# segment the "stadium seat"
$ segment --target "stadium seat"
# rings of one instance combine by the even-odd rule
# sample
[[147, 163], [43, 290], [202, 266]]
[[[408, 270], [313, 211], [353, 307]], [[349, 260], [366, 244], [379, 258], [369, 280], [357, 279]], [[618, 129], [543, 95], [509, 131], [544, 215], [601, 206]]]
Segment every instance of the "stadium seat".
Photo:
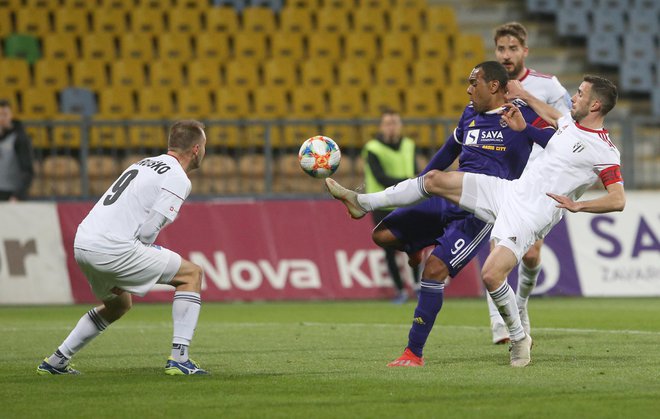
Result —
[[644, 60], [636, 61], [637, 60], [626, 61], [626, 65], [621, 66], [619, 70], [619, 86], [622, 92], [627, 92], [644, 93], [648, 94], [651, 90], [653, 85], [653, 65]]
[[181, 88], [184, 84], [183, 71], [181, 62], [164, 59], [152, 62], [148, 65], [148, 69], [150, 84], [150, 86], [157, 88], [162, 88], [171, 90]]
[[121, 86], [115, 86], [117, 87], [106, 88], [100, 91], [99, 96], [99, 109], [98, 118], [103, 119], [127, 119], [131, 117], [135, 114], [135, 109], [132, 89]]
[[82, 141], [81, 131], [82, 127], [81, 122], [80, 115], [58, 115], [55, 119], [55, 124], [52, 129], [52, 146], [56, 148], [67, 149], [79, 149]]
[[484, 61], [486, 55], [483, 40], [481, 36], [477, 34], [466, 34], [462, 33], [454, 37], [454, 53], [452, 59], [457, 60], [469, 61], [474, 65]]
[[[381, 0], [360, 0], [359, 2], [360, 8], [368, 9], [374, 12], [377, 11], [386, 11], [390, 9], [390, 2]], [[347, 9], [351, 9], [352, 5], [350, 0], [342, 0], [338, 2], [341, 3], [343, 8]]]
[[19, 91], [27, 88], [31, 85], [30, 78], [30, 74], [28, 62], [22, 59], [12, 58], [0, 60], [0, 86], [4, 89], [15, 91]]
[[145, 66], [142, 60], [128, 59], [124, 59], [111, 62], [111, 85], [115, 87], [127, 87], [135, 89], [143, 87], [146, 83]]
[[125, 59], [140, 60], [143, 62], [153, 61], [156, 57], [154, 51], [153, 37], [149, 34], [143, 33], [125, 33], [119, 36], [120, 50], [120, 58]]
[[391, 31], [398, 33], [403, 33], [418, 34], [422, 32], [422, 20], [421, 9], [402, 6], [394, 9], [390, 14], [390, 19], [391, 23], [390, 25]]
[[591, 32], [587, 39], [587, 58], [589, 63], [596, 64], [614, 66], [618, 66], [621, 60], [621, 49], [619, 37], [616, 33], [607, 32], [609, 33]]
[[220, 61], [215, 59], [198, 59], [196, 60], [192, 60], [188, 65], [188, 85], [195, 87], [205, 88], [213, 90], [216, 89], [222, 85]]
[[216, 112], [219, 118], [224, 119], [239, 119], [248, 117], [250, 114], [250, 105], [249, 92], [247, 88], [241, 88], [232, 85], [223, 87], [215, 91], [216, 101]]
[[640, 33], [652, 35], [656, 34], [658, 31], [658, 12], [653, 12], [646, 9], [640, 9], [634, 8], [628, 11], [629, 29], [629, 33]]
[[324, 60], [331, 60], [338, 63], [342, 55], [341, 50], [340, 35], [336, 33], [331, 33], [313, 32], [308, 38], [308, 50], [309, 60], [315, 60], [319, 59]]
[[161, 10], [146, 8], [136, 8], [131, 11], [129, 16], [131, 24], [131, 30], [135, 33], [140, 33], [152, 35], [158, 35], [164, 33], [165, 28], [163, 12]]
[[395, 9], [408, 9], [421, 11], [427, 9], [427, 0], [394, 0], [393, 5]]
[[30, 64], [33, 64], [41, 58], [41, 52], [38, 40], [34, 35], [12, 34], [5, 38], [5, 56], [9, 58], [19, 58], [25, 60]]
[[63, 8], [59, 8], [54, 11], [54, 20], [55, 32], [62, 34], [66, 33], [76, 35], [81, 35], [89, 32], [90, 29], [89, 24], [88, 14], [87, 10], [81, 9]]
[[340, 64], [338, 70], [339, 80], [339, 84], [343, 86], [353, 87], [365, 89], [372, 85], [371, 69], [369, 64], [365, 61], [361, 60], [354, 60], [350, 61], [345, 61]]
[[279, 17], [280, 19], [279, 32], [303, 34], [311, 34], [313, 26], [312, 10], [310, 9], [291, 7], [286, 7], [280, 12]]
[[461, 60], [452, 60], [449, 65], [449, 75], [448, 84], [462, 88], [467, 89], [468, 84], [467, 83], [468, 78], [473, 68], [478, 62], [469, 61]]
[[[274, 147], [282, 149], [298, 149], [304, 140], [319, 133], [319, 127], [315, 124], [308, 123], [302, 124], [296, 124], [291, 123], [284, 125], [281, 136], [273, 138], [273, 143]], [[290, 116], [295, 119], [298, 116], [294, 114]]]
[[558, 35], [565, 37], [587, 37], [589, 30], [588, 11], [579, 9], [570, 9], [562, 7], [558, 9], [556, 17], [556, 26]]
[[423, 15], [425, 26], [427, 32], [438, 32], [446, 34], [450, 36], [459, 32], [457, 21], [454, 9], [450, 6], [436, 5], [432, 5], [427, 8]]
[[22, 109], [21, 116], [25, 119], [52, 119], [57, 113], [57, 100], [55, 91], [47, 90], [40, 88], [30, 88], [22, 90]]
[[89, 117], [97, 113], [97, 103], [94, 93], [88, 89], [77, 87], [68, 87], [60, 92], [60, 112], [66, 114], [77, 114]]
[[255, 32], [240, 32], [235, 34], [234, 39], [234, 53], [235, 59], [244, 62], [250, 62], [256, 66], [258, 62], [265, 60], [267, 56], [266, 37], [265, 33]]
[[367, 91], [367, 114], [372, 117], [378, 117], [386, 109], [393, 109], [399, 111], [402, 109], [401, 102], [400, 90], [396, 88], [388, 87], [374, 86]]
[[445, 69], [445, 62], [441, 60], [431, 59], [423, 59], [414, 62], [412, 66], [413, 84], [417, 86], [425, 86], [429, 88], [436, 88], [446, 85], [448, 80]]
[[100, 124], [95, 121], [90, 130], [90, 142], [89, 146], [91, 150], [102, 149], [123, 149], [127, 147], [127, 139], [126, 128], [121, 125], [114, 125]]
[[247, 0], [213, 0], [213, 2], [212, 2], [216, 9], [224, 8], [226, 7], [218, 7], [221, 6], [231, 6], [235, 11], [240, 12], [245, 8], [247, 4]]
[[102, 8], [108, 10], [121, 10], [125, 11], [130, 10], [135, 7], [135, 0], [104, 0], [100, 3]]
[[[405, 130], [404, 135], [414, 139], [416, 147], [419, 149], [429, 148], [433, 148], [436, 142], [434, 138], [432, 127], [428, 124], [421, 124], [407, 123], [405, 126]], [[418, 170], [422, 170], [426, 165], [418, 163], [416, 157], [416, 164], [418, 164]], [[432, 115], [437, 116], [438, 114]]]
[[91, 179], [110, 178], [113, 180], [121, 173], [121, 168], [119, 167], [117, 159], [111, 156], [103, 155], [91, 155], [87, 157], [87, 164], [88, 174]]
[[190, 37], [186, 34], [170, 33], [164, 33], [157, 37], [157, 53], [160, 60], [176, 61], [179, 62], [191, 60], [193, 56], [193, 51]]
[[[207, 143], [207, 147], [211, 148], [232, 149], [241, 146], [245, 144], [243, 131], [240, 127], [233, 125], [222, 125], [214, 124], [206, 127]], [[205, 162], [204, 166], [206, 166]]]
[[660, 117], [660, 85], [655, 85], [651, 91], [652, 113], [655, 117]]
[[283, 7], [283, 0], [250, 0], [250, 6], [255, 7], [267, 7], [277, 13], [280, 12]]
[[61, 155], [57, 155], [53, 156], [47, 156], [44, 160], [42, 166], [42, 173], [44, 177], [50, 178], [69, 179], [67, 180], [78, 179], [80, 175], [80, 165], [77, 159], [71, 156]]
[[150, 87], [141, 89], [138, 92], [137, 105], [137, 117], [145, 119], [159, 119], [171, 117], [174, 113], [172, 99], [170, 90], [165, 88]]
[[625, 24], [623, 10], [621, 13], [617, 13], [608, 8], [600, 8], [591, 11], [593, 22], [593, 27], [595, 32], [604, 33], [612, 33], [618, 35], [622, 35], [625, 31]]
[[53, 90], [58, 90], [70, 85], [69, 78], [67, 69], [68, 65], [58, 60], [45, 60], [43, 59], [36, 62], [34, 66], [34, 87], [44, 87]]
[[333, 61], [316, 59], [314, 60], [306, 60], [301, 66], [301, 78], [303, 86], [317, 87], [328, 89], [335, 85], [334, 66]]
[[375, 68], [376, 80], [376, 84], [382, 87], [404, 88], [409, 85], [408, 68], [407, 62], [400, 59], [389, 58], [385, 58], [376, 63]]
[[[46, 126], [26, 126], [25, 129], [27, 133], [30, 137], [32, 141], [33, 148], [38, 149], [39, 155], [44, 150], [51, 148], [52, 144], [51, 137]], [[37, 165], [40, 167], [40, 165], [36, 164]]]
[[202, 31], [201, 15], [200, 10], [192, 8], [176, 7], [167, 11], [166, 14], [168, 18], [169, 25], [168, 25], [170, 33], [178, 35], [196, 35]]
[[81, 36], [81, 55], [83, 60], [101, 60], [109, 62], [114, 62], [117, 57], [114, 35], [107, 33], [101, 32], [99, 33], [91, 33]]
[[292, 60], [300, 62], [305, 58], [305, 53], [303, 35], [299, 33], [291, 32], [277, 32], [271, 36], [271, 41], [270, 52], [272, 58], [280, 58]]
[[225, 67], [226, 75], [226, 85], [244, 88], [255, 88], [260, 85], [259, 73], [258, 72], [258, 67], [250, 62], [238, 61], [231, 60]]
[[265, 62], [263, 66], [264, 85], [277, 87], [278, 86], [290, 89], [297, 85], [297, 76], [296, 78], [297, 71], [295, 62], [289, 59], [283, 59], [272, 59]]
[[298, 8], [311, 10], [315, 10], [321, 7], [322, 3], [322, 0], [286, 0], [286, 8]]
[[559, 0], [526, 0], [526, 6], [527, 12], [532, 13], [551, 14], [555, 14], [559, 6]]
[[67, 33], [60, 34], [54, 33], [42, 38], [43, 50], [43, 58], [51, 60], [63, 60], [72, 63], [78, 60], [78, 49], [76, 43], [76, 35]]
[[4, 38], [8, 36], [14, 32], [11, 13], [0, 13], [0, 38], [4, 39]]
[[350, 88], [343, 86], [335, 86], [329, 90], [329, 104], [330, 108], [328, 114], [332, 118], [356, 118], [361, 116], [364, 110], [362, 95], [360, 88]]
[[332, 7], [327, 5], [317, 12], [317, 21], [316, 30], [326, 33], [346, 34], [350, 32], [349, 17], [349, 9], [344, 9]]
[[644, 62], [649, 64], [658, 63], [658, 55], [653, 35], [649, 34], [632, 32], [624, 35], [623, 40], [623, 58], [626, 63], [623, 67], [628, 66], [628, 61]]
[[406, 33], [387, 33], [382, 38], [382, 55], [384, 59], [396, 59], [403, 60], [407, 62], [412, 62], [415, 57], [415, 45], [412, 34]]
[[197, 59], [210, 59], [218, 61], [228, 60], [231, 54], [229, 43], [230, 36], [226, 33], [219, 32], [211, 34], [201, 33], [195, 39], [196, 43]]
[[379, 58], [379, 54], [376, 35], [369, 33], [362, 33], [354, 32], [356, 33], [351, 33], [345, 37], [345, 56], [346, 60], [360, 60], [366, 62], [372, 62]]
[[353, 14], [353, 30], [356, 32], [364, 32], [379, 35], [387, 33], [387, 29], [386, 12], [383, 10], [375, 10], [362, 7], [355, 10]]
[[206, 31], [214, 33], [223, 33], [232, 34], [238, 32], [240, 26], [237, 13], [238, 9], [234, 9], [225, 7], [214, 7], [204, 11], [204, 16], [206, 19], [206, 26], [205, 24]]
[[200, 169], [200, 174], [205, 177], [220, 178], [226, 176], [233, 176], [237, 174], [238, 168], [237, 161], [232, 157], [228, 155], [215, 154], [205, 156], [204, 163]]
[[17, 33], [31, 35], [38, 37], [44, 36], [50, 33], [51, 29], [48, 10], [42, 9], [21, 8], [16, 11], [16, 29]]
[[[321, 130], [324, 135], [333, 139], [339, 146], [343, 150], [360, 147], [364, 144], [360, 136], [359, 131], [356, 125], [344, 123], [324, 123]], [[344, 162], [342, 162], [338, 173], [341, 174], [346, 166]]]
[[417, 85], [404, 90], [405, 96], [405, 115], [408, 117], [436, 117], [440, 114], [439, 97], [437, 90], [423, 85]]
[[205, 119], [211, 117], [211, 108], [212, 108], [208, 89], [199, 87], [193, 88], [189, 87], [177, 91], [177, 106], [178, 110], [177, 114], [179, 118], [198, 119]]
[[134, 149], [147, 150], [155, 153], [162, 152], [167, 148], [167, 133], [163, 126], [157, 125], [130, 125], [128, 131], [128, 146]]
[[84, 87], [93, 90], [98, 90], [106, 87], [108, 83], [106, 65], [104, 62], [96, 60], [81, 60], [73, 63], [72, 68], [72, 77], [73, 85], [77, 87]]
[[326, 113], [325, 104], [326, 102], [323, 88], [318, 87], [302, 86], [298, 86], [291, 91], [291, 99], [292, 111], [290, 116], [293, 118], [310, 119], [322, 118]]
[[271, 9], [260, 7], [247, 7], [242, 12], [242, 31], [244, 32], [269, 34], [274, 32], [276, 27], [275, 18], [275, 13]]
[[103, 8], [99, 9], [95, 9], [91, 11], [92, 25], [95, 33], [106, 33], [116, 35], [122, 34], [128, 31], [128, 25], [125, 12], [121, 9]]
[[454, 85], [452, 86], [447, 86], [441, 91], [442, 107], [442, 116], [452, 118], [460, 116], [463, 112], [469, 101], [469, 97], [467, 94], [467, 85], [461, 86]]
[[660, 3], [656, 0], [632, 0], [632, 10], [643, 10], [656, 16], [660, 13]]
[[254, 91], [254, 116], [257, 118], [269, 119], [270, 118], [282, 118], [288, 116], [289, 112], [288, 106], [287, 93], [286, 89], [279, 86], [271, 87], [261, 86]]
[[430, 59], [435, 60], [448, 61], [450, 56], [449, 37], [447, 34], [438, 32], [421, 33], [418, 38], [418, 53], [419, 59]]

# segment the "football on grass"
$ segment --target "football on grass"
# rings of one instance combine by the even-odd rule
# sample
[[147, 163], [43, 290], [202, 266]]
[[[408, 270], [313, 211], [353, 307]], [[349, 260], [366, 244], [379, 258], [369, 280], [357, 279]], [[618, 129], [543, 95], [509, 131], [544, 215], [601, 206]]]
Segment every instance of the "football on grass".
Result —
[[300, 165], [303, 171], [309, 175], [316, 178], [325, 178], [332, 175], [336, 171], [339, 166], [341, 157], [341, 153], [339, 148], [335, 141], [330, 138], [318, 135], [307, 139], [302, 145], [298, 154]]

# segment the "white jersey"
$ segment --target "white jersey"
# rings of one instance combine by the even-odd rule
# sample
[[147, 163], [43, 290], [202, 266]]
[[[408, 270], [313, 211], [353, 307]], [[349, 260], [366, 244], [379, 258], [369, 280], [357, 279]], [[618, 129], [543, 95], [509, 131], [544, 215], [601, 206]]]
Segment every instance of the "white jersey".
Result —
[[621, 181], [620, 172], [620, 153], [610, 139], [607, 130], [593, 130], [581, 126], [571, 118], [569, 113], [558, 120], [558, 128], [546, 147], [536, 160], [530, 163], [520, 178], [513, 181], [516, 206], [522, 209], [519, 213], [522, 217], [530, 217], [536, 220], [550, 221], [554, 225], [563, 216], [563, 210], [557, 208], [554, 200], [546, 195], [547, 191], [576, 200], [600, 178], [605, 185]]
[[[570, 112], [571, 104], [570, 96], [565, 88], [561, 85], [556, 76], [544, 74], [528, 68], [527, 71], [519, 81], [520, 81], [524, 89], [543, 102], [550, 105], [559, 111], [563, 115]], [[544, 148], [534, 142], [532, 151], [527, 162], [532, 162]]]
[[191, 191], [191, 183], [184, 170], [175, 157], [164, 154], [159, 156], [144, 159], [128, 167], [103, 195], [79, 226], [75, 238], [74, 247], [108, 254], [117, 255], [133, 250], [139, 245], [137, 235], [152, 209], [166, 217], [170, 222], [175, 220], [181, 206]]

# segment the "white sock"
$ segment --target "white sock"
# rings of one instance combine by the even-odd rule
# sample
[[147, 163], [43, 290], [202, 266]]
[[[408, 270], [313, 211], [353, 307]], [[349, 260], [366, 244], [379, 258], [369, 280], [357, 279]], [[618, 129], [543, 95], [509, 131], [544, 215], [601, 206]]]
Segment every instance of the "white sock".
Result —
[[491, 324], [495, 323], [499, 323], [503, 324], [505, 322], [504, 321], [498, 310], [498, 309], [489, 293], [487, 293], [486, 296], [489, 313]]
[[423, 184], [424, 176], [416, 178], [408, 179], [389, 187], [380, 192], [365, 194], [359, 194], [357, 198], [358, 202], [365, 210], [370, 211], [381, 208], [392, 207], [397, 207], [411, 205], [421, 201], [431, 196], [426, 191]]
[[516, 294], [517, 298], [517, 303], [519, 307], [523, 307], [527, 305], [528, 299], [536, 284], [540, 272], [542, 268], [540, 264], [533, 268], [527, 267], [522, 261], [518, 267], [518, 282]]
[[509, 330], [511, 341], [518, 341], [524, 338], [525, 334], [520, 319], [515, 294], [506, 281], [495, 291], [489, 292], [503, 319]]
[[201, 306], [201, 299], [199, 293], [187, 291], [176, 291], [174, 297], [172, 308], [173, 324], [173, 347], [172, 354], [175, 355], [174, 345], [183, 345], [186, 347], [184, 353], [180, 355], [179, 363], [187, 361], [187, 348], [190, 344], [195, 330], [199, 315]]
[[188, 345], [180, 344], [173, 344], [172, 347], [171, 356], [175, 361], [180, 362], [185, 362], [189, 359], [188, 350], [189, 352], [189, 347]]
[[[88, 343], [108, 327], [110, 323], [105, 320], [98, 312], [95, 307], [83, 315], [75, 327], [59, 347], [58, 350], [63, 356], [69, 359], [80, 350]], [[50, 357], [48, 362], [57, 367], [56, 363], [51, 363], [51, 357], [53, 362], [57, 362], [54, 357], [58, 357], [57, 352]]]

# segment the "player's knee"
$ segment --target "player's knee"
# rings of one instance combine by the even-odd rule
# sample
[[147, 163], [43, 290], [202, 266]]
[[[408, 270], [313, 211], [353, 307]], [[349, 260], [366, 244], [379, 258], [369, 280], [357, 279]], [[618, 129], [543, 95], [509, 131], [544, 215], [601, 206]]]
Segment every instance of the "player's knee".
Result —
[[200, 266], [196, 264], [192, 264], [192, 271], [190, 277], [190, 284], [198, 293], [201, 289], [203, 277], [203, 270]]
[[424, 175], [424, 187], [427, 192], [432, 193], [435, 191], [443, 188], [444, 181], [444, 177], [445, 173], [441, 171], [437, 170], [431, 170]]
[[438, 258], [434, 256], [431, 256], [427, 259], [422, 276], [423, 279], [435, 282], [444, 282], [449, 274], [448, 269], [446, 265], [443, 261]]
[[522, 261], [526, 267], [531, 268], [538, 266], [541, 262], [541, 256], [540, 245], [536, 245], [531, 246], [523, 257]]

